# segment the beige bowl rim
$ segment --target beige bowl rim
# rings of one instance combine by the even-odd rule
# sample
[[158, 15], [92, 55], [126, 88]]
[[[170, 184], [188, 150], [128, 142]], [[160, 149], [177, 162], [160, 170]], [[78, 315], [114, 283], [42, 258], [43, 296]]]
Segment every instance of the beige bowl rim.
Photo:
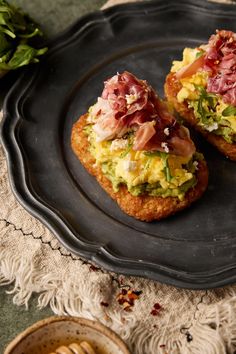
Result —
[[12, 354], [12, 351], [26, 338], [34, 332], [43, 327], [55, 322], [74, 322], [90, 328], [95, 329], [99, 332], [107, 337], [111, 340], [122, 350], [122, 354], [131, 354], [128, 348], [121, 338], [117, 334], [107, 327], [99, 322], [79, 317], [59, 316], [53, 316], [48, 318], [41, 320], [35, 323], [19, 334], [9, 343], [4, 352], [4, 354]]

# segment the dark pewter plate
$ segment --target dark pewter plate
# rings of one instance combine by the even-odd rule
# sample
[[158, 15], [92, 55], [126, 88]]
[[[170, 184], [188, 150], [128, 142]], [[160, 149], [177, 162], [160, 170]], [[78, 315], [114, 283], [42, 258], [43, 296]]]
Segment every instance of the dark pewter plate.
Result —
[[61, 242], [70, 251], [93, 261], [109, 270], [125, 274], [143, 276], [180, 287], [195, 288], [211, 288], [234, 282], [236, 278], [236, 164], [226, 159], [205, 142], [199, 139], [199, 146], [204, 152], [209, 165], [210, 177], [208, 190], [202, 198], [189, 209], [160, 222], [147, 223], [138, 221], [124, 214], [81, 165], [70, 148], [70, 136], [72, 125], [96, 99], [101, 92], [104, 80], [118, 71], [128, 70], [150, 82], [159, 94], [163, 96], [163, 82], [173, 59], [180, 58], [182, 49], [187, 46], [195, 46], [206, 41], [216, 28], [236, 30], [236, 8], [232, 5], [220, 5], [199, 0], [185, 1], [165, 1], [161, 0], [120, 6], [97, 12], [84, 17], [50, 44], [50, 50], [40, 65], [29, 67], [7, 96], [4, 107], [4, 119], [2, 125], [2, 141], [7, 158], [11, 185], [17, 198], [26, 209], [48, 226]]

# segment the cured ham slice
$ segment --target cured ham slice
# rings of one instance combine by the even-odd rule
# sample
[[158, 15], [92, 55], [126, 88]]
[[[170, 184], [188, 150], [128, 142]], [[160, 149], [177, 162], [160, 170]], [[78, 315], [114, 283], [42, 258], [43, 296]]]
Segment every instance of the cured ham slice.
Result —
[[204, 55], [202, 55], [192, 63], [180, 69], [176, 74], [177, 79], [181, 79], [194, 75], [198, 70], [203, 68], [205, 62], [205, 58]]
[[209, 77], [207, 83], [207, 90], [209, 93], [213, 93], [221, 95], [224, 102], [232, 105], [236, 105], [236, 34], [231, 31], [220, 30], [210, 37], [208, 44], [202, 47], [203, 54], [193, 62], [183, 67], [175, 74], [177, 79], [179, 80], [193, 75], [200, 70], [208, 71]]
[[184, 156], [191, 156], [195, 151], [195, 147], [188, 134], [183, 134], [183, 129], [176, 121], [174, 117], [169, 111], [167, 105], [159, 99], [153, 89], [146, 81], [137, 79], [135, 76], [128, 72], [116, 75], [106, 81], [101, 97], [98, 98], [97, 102], [90, 111], [92, 117], [92, 121], [95, 123], [93, 128], [97, 136], [98, 141], [108, 140], [121, 137], [129, 131], [134, 131], [134, 141], [133, 150], [155, 150], [162, 151]]
[[211, 75], [208, 81], [207, 87], [207, 91], [212, 93], [219, 94], [223, 97], [223, 101], [229, 104], [236, 105], [236, 34], [230, 31], [223, 30], [221, 31], [217, 31], [216, 35], [211, 36], [207, 50], [206, 54], [205, 65], [206, 68], [211, 71]]

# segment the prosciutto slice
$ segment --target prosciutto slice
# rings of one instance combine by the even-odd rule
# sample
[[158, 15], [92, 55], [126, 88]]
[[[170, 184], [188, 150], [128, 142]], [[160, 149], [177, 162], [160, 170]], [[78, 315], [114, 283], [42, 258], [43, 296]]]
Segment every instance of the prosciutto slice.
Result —
[[204, 68], [210, 72], [210, 76], [208, 80], [207, 87], [207, 91], [211, 93], [220, 94], [222, 97], [224, 102], [232, 105], [236, 105], [236, 34], [230, 31], [223, 30], [215, 32], [217, 33], [211, 36], [206, 50], [205, 60], [205, 64]]
[[210, 37], [208, 44], [199, 48], [203, 51], [203, 54], [192, 63], [180, 69], [176, 74], [176, 78], [179, 80], [193, 75], [200, 70], [204, 70], [208, 72], [209, 76], [207, 83], [207, 90], [209, 93], [213, 93], [221, 95], [224, 102], [232, 105], [236, 105], [236, 33], [225, 30], [217, 30], [215, 34]]
[[131, 130], [135, 132], [133, 150], [155, 150], [168, 152], [179, 155], [186, 156], [191, 156], [195, 151], [195, 147], [189, 136], [183, 128], [176, 121], [174, 117], [168, 110], [166, 104], [159, 99], [151, 86], [146, 81], [138, 79], [126, 70], [124, 73], [116, 75], [106, 81], [104, 87], [101, 97], [98, 98], [97, 102], [91, 109], [90, 114], [95, 122], [93, 128], [97, 136], [98, 141], [108, 140], [121, 137]]

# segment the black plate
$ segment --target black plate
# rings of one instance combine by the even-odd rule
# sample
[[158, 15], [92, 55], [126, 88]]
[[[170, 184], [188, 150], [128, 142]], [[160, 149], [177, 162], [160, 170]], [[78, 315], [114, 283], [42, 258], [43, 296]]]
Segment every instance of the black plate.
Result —
[[194, 46], [206, 41], [216, 28], [235, 29], [236, 12], [234, 7], [208, 3], [204, 1], [177, 1], [157, 1], [117, 6], [102, 12], [97, 12], [82, 18], [72, 27], [51, 43], [51, 48], [40, 65], [30, 67], [12, 89], [5, 102], [5, 116], [2, 126], [2, 140], [7, 157], [11, 184], [17, 198], [31, 213], [47, 225], [58, 238], [70, 251], [92, 260], [107, 269], [122, 273], [144, 276], [181, 287], [200, 288], [217, 287], [236, 280], [236, 206], [235, 202], [236, 188], [236, 165], [223, 157], [206, 143], [200, 140], [200, 146], [204, 151], [209, 164], [210, 176], [209, 187], [202, 199], [187, 210], [160, 222], [147, 223], [138, 221], [124, 214], [101, 188], [93, 177], [86, 172], [72, 152], [70, 145], [71, 125], [83, 114], [101, 92], [104, 80], [118, 71], [128, 70], [140, 77], [148, 80], [162, 96], [165, 77], [174, 58], [180, 58], [182, 49], [187, 46]]

